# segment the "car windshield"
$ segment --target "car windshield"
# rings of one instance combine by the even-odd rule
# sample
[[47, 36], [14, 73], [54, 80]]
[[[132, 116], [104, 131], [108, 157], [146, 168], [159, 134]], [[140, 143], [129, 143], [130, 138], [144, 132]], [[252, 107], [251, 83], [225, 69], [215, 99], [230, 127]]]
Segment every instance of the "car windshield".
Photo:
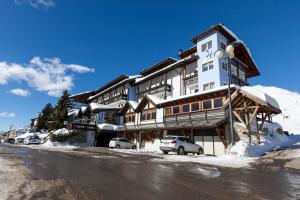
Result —
[[30, 139], [39, 139], [39, 137], [37, 136], [30, 136]]
[[117, 138], [114, 138], [110, 141], [117, 141]]

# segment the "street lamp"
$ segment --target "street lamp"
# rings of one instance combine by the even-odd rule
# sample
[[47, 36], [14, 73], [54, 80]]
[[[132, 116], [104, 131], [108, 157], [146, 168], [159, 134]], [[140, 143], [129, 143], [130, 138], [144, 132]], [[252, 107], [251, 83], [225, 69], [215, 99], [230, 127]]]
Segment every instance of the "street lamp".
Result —
[[230, 44], [226, 47], [226, 51], [218, 50], [215, 53], [215, 57], [217, 57], [219, 59], [225, 56], [225, 64], [227, 68], [228, 74], [228, 86], [229, 104], [229, 113], [230, 127], [230, 131], [231, 141], [232, 147], [235, 143], [233, 129], [233, 123], [232, 110], [231, 93], [231, 84], [232, 80], [231, 69], [231, 60], [234, 56], [234, 48], [233, 44]]

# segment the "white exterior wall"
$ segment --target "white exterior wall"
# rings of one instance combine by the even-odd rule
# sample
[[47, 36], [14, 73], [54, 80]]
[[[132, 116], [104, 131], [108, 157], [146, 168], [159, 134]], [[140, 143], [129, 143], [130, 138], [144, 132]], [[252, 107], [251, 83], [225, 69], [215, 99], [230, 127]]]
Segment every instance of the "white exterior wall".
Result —
[[164, 118], [163, 115], [164, 111], [163, 108], [158, 108], [160, 109], [156, 109], [156, 122], [158, 123], [162, 123]]
[[[219, 49], [220, 49], [220, 40], [222, 35], [217, 32], [204, 38], [204, 39], [198, 41], [197, 44], [197, 51], [199, 58], [197, 62], [198, 62], [198, 74], [199, 92], [203, 91], [203, 85], [207, 83], [214, 82], [215, 82], [215, 87], [219, 87], [224, 84], [221, 84], [220, 75], [220, 63], [219, 59], [214, 56], [215, 52]], [[210, 70], [203, 72], [202, 69], [202, 65], [212, 60], [214, 67], [212, 70]], [[204, 44], [210, 41], [211, 40], [212, 42], [212, 47], [211, 49], [207, 51], [201, 52], [201, 48], [202, 44]]]
[[[185, 82], [189, 84], [186, 84], [186, 91], [181, 93], [183, 94], [181, 95], [185, 94], [194, 94], [196, 89], [199, 89], [198, 84], [198, 79], [196, 76], [195, 78], [187, 80], [187, 81]], [[187, 77], [194, 76], [195, 74], [198, 69], [197, 62], [193, 62], [195, 63], [192, 63], [186, 66], [186, 70], [185, 75], [186, 73], [185, 77]], [[181, 87], [184, 89], [183, 87], [185, 86]]]

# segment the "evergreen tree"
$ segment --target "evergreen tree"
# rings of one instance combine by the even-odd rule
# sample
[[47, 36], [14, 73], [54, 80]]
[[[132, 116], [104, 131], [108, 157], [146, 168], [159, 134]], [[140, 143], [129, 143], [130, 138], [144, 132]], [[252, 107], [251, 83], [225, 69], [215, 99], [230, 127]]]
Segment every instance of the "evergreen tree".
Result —
[[38, 122], [37, 129], [40, 130], [44, 129], [49, 130], [53, 129], [52, 128], [51, 123], [53, 120], [53, 107], [51, 103], [47, 103], [49, 104], [46, 104], [42, 111], [39, 115], [38, 118]]
[[54, 110], [54, 128], [56, 129], [63, 128], [64, 126], [64, 122], [67, 121], [68, 117], [68, 109], [72, 107], [72, 106], [69, 96], [70, 98], [70, 95], [67, 90], [63, 92], [63, 94], [58, 101], [56, 106]]

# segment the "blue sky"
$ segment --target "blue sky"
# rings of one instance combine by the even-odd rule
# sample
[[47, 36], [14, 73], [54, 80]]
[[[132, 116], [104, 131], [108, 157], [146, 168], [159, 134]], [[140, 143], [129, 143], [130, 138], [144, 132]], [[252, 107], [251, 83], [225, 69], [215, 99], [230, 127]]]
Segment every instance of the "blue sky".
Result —
[[5, 0], [0, 2], [0, 25], [1, 29], [0, 42], [0, 130], [7, 130], [12, 123], [16, 128], [29, 124], [32, 117], [48, 102], [55, 104], [59, 93], [64, 89], [69, 89], [73, 93], [94, 89], [121, 74], [136, 74], [141, 70], [169, 56], [176, 57], [178, 50], [189, 48], [192, 44], [189, 40], [194, 36], [206, 30], [212, 25], [222, 22], [231, 29], [248, 45], [261, 72], [261, 76], [250, 80], [250, 84], [272, 85], [300, 92], [299, 82], [300, 62], [299, 58], [300, 40], [299, 34], [300, 30], [300, 1], [231, 1], [187, 0], [183, 1], [169, 0], [164, 1], [154, 0], [150, 1], [92, 0], [77, 1], [65, 0]]

